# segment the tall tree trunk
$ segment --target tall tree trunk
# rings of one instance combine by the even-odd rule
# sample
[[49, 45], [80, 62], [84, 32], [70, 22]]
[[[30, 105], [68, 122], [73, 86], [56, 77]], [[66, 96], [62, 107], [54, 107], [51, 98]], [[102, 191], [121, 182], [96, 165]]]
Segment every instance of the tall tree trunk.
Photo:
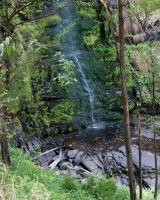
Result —
[[1, 136], [1, 144], [2, 158], [3, 163], [7, 165], [11, 165], [11, 163], [9, 151], [8, 142], [6, 133], [2, 133]]
[[152, 88], [153, 86], [152, 91], [152, 102], [153, 106], [152, 104], [153, 108], [153, 125], [154, 141], [154, 149], [155, 153], [154, 151], [155, 161], [155, 187], [154, 196], [155, 200], [157, 200], [158, 190], [158, 173], [157, 158], [157, 149], [156, 134], [155, 120], [156, 110], [155, 95], [155, 75], [153, 71], [152, 76]]
[[103, 6], [99, 0], [97, 0], [98, 5], [97, 8], [97, 15], [99, 22], [100, 20], [99, 26], [100, 34], [100, 38], [102, 42], [103, 43], [104, 43], [106, 38], [105, 23], [104, 18], [102, 12], [102, 10]]
[[[10, 156], [9, 149], [7, 136], [7, 132], [5, 127], [7, 123], [6, 124], [7, 120], [6, 121], [5, 117], [7, 114], [6, 110], [6, 106], [5, 105], [1, 105], [0, 114], [1, 115], [0, 118], [0, 128], [1, 126], [0, 139], [1, 149], [2, 159], [3, 163], [7, 165], [11, 165], [11, 161]], [[9, 59], [7, 55], [4, 59], [4, 66], [6, 70], [5, 75], [5, 89], [7, 90], [9, 89], [9, 85], [11, 69], [11, 64]]]
[[141, 149], [142, 149], [141, 145], [142, 147], [141, 142], [141, 119], [140, 114], [137, 110], [137, 124], [138, 128], [137, 126], [138, 132], [138, 136], [139, 150], [139, 199], [142, 200], [142, 195], [143, 197], [142, 190], [142, 156]]
[[129, 115], [128, 94], [127, 94], [125, 69], [124, 52], [124, 26], [123, 9], [123, 5], [122, 0], [118, 0], [118, 4], [119, 26], [119, 48], [118, 57], [120, 68], [121, 86], [122, 93], [123, 99], [124, 120], [125, 132], [126, 153], [127, 155], [128, 174], [129, 178], [130, 196], [131, 200], [135, 200], [137, 199], [136, 196], [135, 181], [133, 169], [132, 155], [131, 146], [130, 126], [129, 121], [130, 121], [129, 116]]
[[[3, 163], [7, 165], [11, 165], [11, 161], [9, 152], [9, 148], [8, 143], [7, 134], [5, 126], [6, 119], [5, 118], [6, 113], [6, 109], [5, 105], [0, 105], [0, 139], [1, 151], [2, 159]], [[4, 0], [1, 3], [3, 10], [1, 11], [4, 11], [4, 16], [2, 21], [2, 25], [3, 25], [0, 30], [1, 31], [0, 34], [2, 40], [5, 41], [5, 40], [10, 34], [10, 28], [11, 24], [8, 23], [8, 5], [6, 1]], [[6, 54], [3, 59], [3, 63], [5, 70], [5, 89], [8, 90], [9, 86], [10, 77], [11, 69], [11, 64], [8, 55]]]
[[5, 127], [4, 123], [5, 125], [4, 114], [3, 106], [2, 104], [0, 111], [1, 111], [0, 114], [0, 140], [1, 150], [2, 158], [2, 162], [7, 165], [11, 165], [11, 161], [9, 151], [7, 136], [7, 132], [6, 134], [5, 131], [4, 125]]

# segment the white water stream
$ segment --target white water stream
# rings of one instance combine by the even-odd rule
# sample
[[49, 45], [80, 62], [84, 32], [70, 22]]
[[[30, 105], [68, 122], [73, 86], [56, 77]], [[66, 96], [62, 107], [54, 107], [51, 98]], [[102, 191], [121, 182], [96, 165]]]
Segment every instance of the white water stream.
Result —
[[78, 58], [75, 56], [74, 55], [74, 59], [77, 65], [79, 71], [81, 75], [84, 85], [84, 87], [88, 94], [90, 106], [90, 109], [91, 113], [90, 113], [92, 124], [95, 123], [94, 114], [93, 115], [94, 107], [94, 95], [90, 86], [88, 82], [88, 80], [87, 80], [82, 67], [80, 63], [79, 62]]
[[97, 97], [96, 99], [96, 94], [94, 82], [92, 79], [92, 67], [91, 61], [92, 57], [89, 56], [92, 54], [85, 49], [82, 43], [82, 38], [79, 26], [77, 23], [77, 16], [78, 16], [74, 7], [75, 6], [71, 6], [64, 8], [62, 12], [60, 12], [62, 19], [61, 24], [60, 22], [59, 26], [54, 29], [55, 31], [59, 35], [61, 44], [60, 46], [60, 50], [66, 58], [72, 60], [75, 65], [75, 67], [77, 74], [77, 81], [78, 79], [77, 86], [77, 90], [75, 94], [78, 95], [73, 97], [74, 99], [79, 101], [79, 108], [80, 108], [79, 112], [85, 112], [86, 119], [91, 123], [90, 127], [97, 128], [103, 126], [100, 124], [99, 126], [99, 118], [97, 115], [97, 111], [99, 104]]

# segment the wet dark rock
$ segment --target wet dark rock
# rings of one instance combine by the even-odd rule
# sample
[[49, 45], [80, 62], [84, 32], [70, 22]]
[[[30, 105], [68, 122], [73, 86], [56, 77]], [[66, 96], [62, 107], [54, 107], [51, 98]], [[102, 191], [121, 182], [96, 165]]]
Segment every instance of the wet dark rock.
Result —
[[97, 156], [93, 156], [92, 158], [95, 164], [102, 170], [104, 170], [104, 167], [102, 163], [98, 157]]
[[[65, 175], [69, 172], [73, 176], [78, 179], [84, 180], [89, 174], [100, 175], [106, 173], [114, 173], [117, 181], [120, 184], [128, 185], [127, 168], [127, 160], [126, 156], [125, 147], [123, 146], [116, 150], [112, 150], [94, 155], [90, 155], [76, 149], [72, 150], [66, 147], [61, 149], [63, 155], [60, 162], [56, 166], [58, 172], [57, 173], [61, 175]], [[155, 178], [154, 171], [155, 173], [154, 162], [154, 154], [146, 151], [142, 151], [142, 171], [143, 185], [145, 188], [149, 188], [154, 185]], [[46, 154], [39, 157], [37, 164], [45, 168], [49, 168], [50, 164], [59, 158], [60, 150], [58, 150]], [[138, 147], [135, 145], [132, 146], [132, 151], [134, 167], [134, 172], [138, 182]], [[160, 171], [160, 159], [157, 155], [158, 161], [158, 166]]]
[[73, 165], [69, 162], [62, 162], [59, 164], [59, 168], [62, 170], [67, 170], [69, 168], [73, 168]]
[[38, 159], [38, 163], [39, 162], [41, 167], [48, 168], [49, 164], [48, 160], [47, 160], [46, 156], [42, 156]]
[[41, 148], [41, 152], [45, 152], [54, 148], [55, 148], [55, 146], [51, 144], [43, 144], [42, 142]]
[[33, 146], [30, 140], [29, 142], [28, 140], [27, 145], [28, 150], [30, 153], [30, 155], [35, 155], [35, 151]]
[[79, 165], [82, 160], [83, 156], [84, 156], [84, 152], [83, 151], [79, 151], [75, 158], [73, 162], [74, 162], [75, 165]]
[[127, 161], [126, 156], [121, 152], [119, 151], [115, 152], [117, 151], [113, 151], [112, 154], [113, 154], [113, 158], [115, 161], [117, 165], [126, 170], [127, 168]]
[[[150, 152], [146, 151], [143, 150], [142, 153], [142, 169], [146, 169], [144, 170], [147, 171], [151, 172], [155, 170], [154, 158], [154, 154]], [[134, 145], [132, 147], [132, 151], [133, 163], [138, 167], [139, 167], [139, 163], [138, 152], [139, 154], [138, 146]], [[126, 158], [126, 153], [125, 148], [124, 146], [120, 148], [120, 150]], [[157, 156], [158, 164], [157, 162], [158, 168], [159, 171], [160, 169], [160, 156]]]
[[76, 132], [85, 127], [85, 126], [84, 122], [83, 122], [73, 121], [75, 122], [67, 123], [69, 122], [65, 123], [55, 123], [51, 124], [49, 128], [46, 129], [46, 133], [49, 135], [54, 135], [52, 134], [57, 135], [67, 134], [71, 133]]
[[74, 159], [78, 153], [80, 151], [76, 150], [69, 150], [67, 154], [67, 155], [70, 159]]
[[41, 144], [42, 144], [39, 139], [40, 138], [34, 137], [32, 138], [28, 141], [27, 142], [23, 141], [23, 146], [24, 150], [30, 154], [31, 156], [35, 155], [36, 151], [41, 149]]
[[84, 156], [83, 156], [81, 161], [80, 164], [84, 167], [91, 172], [95, 173], [93, 172], [97, 171], [97, 167], [98, 168], [96, 164], [91, 158], [92, 157], [90, 157], [86, 155]]
[[[142, 186], [148, 189], [152, 187], [150, 186], [154, 186], [155, 182], [155, 179], [150, 178], [150, 177], [146, 178], [143, 178], [142, 184], [144, 185]], [[158, 185], [158, 190], [160, 190], [160, 188]], [[159, 183], [157, 184], [160, 184], [160, 180]]]
[[[33, 138], [29, 142], [25, 143], [24, 147], [26, 151], [32, 153], [35, 151], [34, 147], [40, 146], [43, 153], [44, 148], [46, 151], [54, 149], [54, 150], [50, 152], [46, 152], [46, 154], [39, 157], [36, 161], [36, 163], [45, 168], [49, 168], [50, 164], [59, 159], [61, 153], [61, 159], [57, 162], [56, 167], [57, 173], [61, 175], [66, 175], [69, 171], [76, 178], [81, 180], [86, 178], [89, 174], [98, 175], [98, 176], [105, 173], [110, 174], [115, 174], [115, 177], [118, 183], [128, 185], [127, 168], [127, 162], [125, 146], [120, 145], [115, 147], [110, 146], [106, 146], [107, 148], [102, 151], [97, 150], [99, 152], [94, 151], [91, 153], [77, 149], [64, 144], [66, 144], [61, 138], [59, 143], [59, 139], [52, 140], [48, 139], [48, 143], [42, 144], [37, 138]], [[145, 188], [149, 188], [154, 185], [155, 177], [154, 154], [146, 150], [142, 150], [142, 171], [143, 185]], [[132, 145], [133, 164], [133, 168], [137, 183], [138, 184], [139, 165], [138, 152], [138, 146]], [[93, 127], [89, 129], [89, 134], [88, 138], [83, 135], [78, 135], [77, 139], [80, 143], [79, 137], [83, 137], [83, 141], [88, 139], [91, 143], [91, 136], [97, 143], [96, 137], [102, 137], [104, 139], [101, 134], [97, 136], [97, 132], [93, 131]], [[113, 131], [114, 128], [119, 129], [119, 124], [113, 124], [111, 123], [108, 129]], [[158, 169], [160, 173], [160, 155], [157, 156], [158, 162]], [[106, 131], [108, 132], [103, 132], [103, 134], [110, 133], [110, 131]], [[113, 134], [112, 137], [108, 137], [111, 139], [115, 138]], [[45, 149], [45, 145], [46, 146], [50, 147]], [[109, 139], [105, 136], [105, 140]], [[73, 143], [76, 141], [72, 141]]]
[[24, 138], [24, 132], [21, 130], [17, 130], [19, 131], [14, 132], [13, 136], [10, 142], [11, 146], [15, 148], [19, 148], [23, 146], [24, 142], [23, 136]]
[[42, 100], [45, 101], [49, 101], [56, 102], [64, 98], [64, 96], [62, 94], [58, 93], [54, 94], [50, 93], [46, 93], [42, 95]]
[[16, 148], [20, 148], [22, 144], [19, 139], [17, 135], [14, 135], [11, 140], [10, 143], [12, 147]]
[[50, 163], [53, 159], [54, 157], [55, 159], [56, 154], [53, 150], [52, 152], [50, 152], [45, 155], [47, 159], [48, 162]]
[[104, 156], [103, 163], [104, 169], [106, 173], [111, 173], [116, 172], [117, 173], [119, 167], [117, 166], [115, 161], [111, 153], [112, 152], [106, 152], [106, 155]]
[[50, 152], [37, 158], [37, 160], [40, 164], [40, 166], [47, 168], [48, 168], [51, 162], [55, 159], [57, 158], [55, 157], [58, 157], [55, 152]]
[[41, 167], [46, 168], [48, 168], [49, 164], [48, 166], [49, 163], [46, 161], [42, 161], [41, 166]]
[[40, 148], [41, 144], [41, 141], [36, 137], [35, 136], [32, 140], [32, 143], [34, 147], [39, 148]]
[[41, 146], [42, 144], [39, 138], [37, 137], [32, 137], [34, 136], [30, 137], [27, 141], [26, 138], [26, 136], [22, 130], [22, 129], [15, 131], [13, 136], [10, 142], [11, 146], [15, 148], [23, 148], [27, 154], [31, 155], [31, 156], [35, 155], [36, 151], [41, 149]]
[[29, 155], [31, 155], [30, 151], [29, 150], [27, 145], [25, 143], [23, 146], [24, 151]]
[[63, 143], [61, 139], [54, 139], [52, 142], [52, 143], [54, 146], [55, 147], [63, 146]]

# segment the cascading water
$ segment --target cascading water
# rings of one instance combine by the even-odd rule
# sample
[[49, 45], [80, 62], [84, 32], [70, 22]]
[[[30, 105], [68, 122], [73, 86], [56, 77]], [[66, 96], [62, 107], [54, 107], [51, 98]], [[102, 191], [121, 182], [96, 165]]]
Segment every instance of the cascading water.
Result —
[[[60, 25], [63, 33], [61, 39], [61, 50], [62, 52], [67, 58], [72, 60], [76, 66], [78, 79], [82, 86], [84, 95], [87, 97], [87, 101], [89, 101], [85, 103], [90, 105], [86, 106], [88, 110], [91, 123], [92, 124], [96, 123], [96, 118], [94, 114], [94, 105], [95, 101], [94, 96], [94, 89], [92, 88], [93, 84], [91, 79], [89, 79], [86, 69], [88, 67], [86, 63], [84, 63], [83, 59], [85, 59], [86, 55], [87, 52], [81, 47], [80, 40], [80, 35], [78, 27], [76, 25], [76, 16], [74, 8], [71, 5], [63, 10], [62, 17], [63, 18], [61, 23]], [[82, 95], [83, 95], [83, 94], [79, 94]]]
[[77, 85], [76, 83], [75, 88], [78, 87], [76, 95], [72, 98], [78, 99], [76, 100], [81, 99], [79, 105], [79, 110], [83, 110], [88, 117], [88, 121], [90, 121], [91, 126], [97, 128], [96, 124], [100, 122], [100, 117], [97, 117], [97, 113], [96, 113], [98, 105], [99, 105], [98, 99], [96, 97], [96, 93], [94, 85], [94, 82], [91, 77], [92, 63], [91, 65], [90, 52], [86, 51], [82, 43], [82, 38], [79, 27], [78, 28], [77, 21], [77, 14], [75, 10], [75, 7], [70, 5], [70, 6], [63, 9], [60, 13], [62, 20], [58, 27], [57, 26], [54, 30], [60, 37], [61, 44], [60, 46], [60, 50], [66, 58], [73, 61], [76, 67], [77, 81], [78, 79]]
[[90, 87], [83, 71], [81, 64], [79, 62], [78, 58], [75, 56], [74, 58], [76, 62], [78, 69], [82, 76], [82, 79], [84, 83], [84, 85], [89, 97], [90, 108], [91, 112], [91, 119], [92, 123], [95, 123], [94, 114], [93, 115], [94, 105], [94, 95], [91, 88]]

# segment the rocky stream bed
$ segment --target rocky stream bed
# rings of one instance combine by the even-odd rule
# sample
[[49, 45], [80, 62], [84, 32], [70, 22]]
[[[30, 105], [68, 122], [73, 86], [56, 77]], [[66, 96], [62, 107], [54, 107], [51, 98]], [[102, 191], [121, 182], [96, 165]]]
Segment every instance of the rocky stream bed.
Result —
[[[35, 162], [42, 167], [48, 169], [55, 169], [57, 175], [65, 175], [69, 173], [76, 178], [83, 182], [85, 182], [88, 175], [100, 176], [106, 174], [109, 176], [114, 176], [117, 182], [120, 184], [128, 185], [126, 152], [124, 144], [124, 140], [122, 124], [111, 123], [107, 123], [103, 126], [99, 127], [91, 127], [86, 130], [70, 135], [65, 135], [58, 137], [53, 138], [49, 138], [44, 142], [40, 141], [37, 137], [34, 137], [30, 140], [25, 143], [20, 140], [17, 140], [18, 137], [15, 135], [12, 145], [16, 147], [22, 146], [32, 157]], [[142, 129], [142, 163], [143, 185], [146, 189], [154, 186], [155, 177], [154, 156], [154, 146], [153, 135], [152, 130], [146, 129]], [[138, 136], [135, 130], [133, 128], [132, 133], [132, 152], [133, 156], [134, 172], [136, 179], [138, 185], [139, 164], [138, 151]], [[160, 136], [157, 136], [158, 153], [157, 157], [158, 161], [158, 170], [160, 175]], [[159, 177], [158, 189], [160, 190], [160, 176]], [[39, 151], [37, 156], [37, 150]]]

